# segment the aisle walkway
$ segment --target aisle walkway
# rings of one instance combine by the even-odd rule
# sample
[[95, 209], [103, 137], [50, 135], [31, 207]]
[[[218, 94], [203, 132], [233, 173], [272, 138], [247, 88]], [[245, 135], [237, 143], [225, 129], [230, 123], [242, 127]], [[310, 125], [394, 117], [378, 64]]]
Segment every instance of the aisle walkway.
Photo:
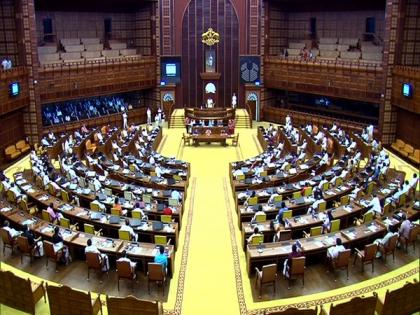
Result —
[[[241, 129], [240, 142], [244, 145], [236, 147], [229, 146], [225, 147], [215, 144], [197, 147], [181, 146], [181, 138], [183, 130], [171, 129], [165, 135], [162, 154], [168, 156], [177, 155], [177, 158], [191, 162], [191, 176], [187, 207], [192, 203], [193, 219], [188, 250], [189, 254], [187, 262], [184, 292], [184, 299], [182, 307], [182, 314], [239, 314], [239, 306], [237, 302], [237, 294], [227, 211], [229, 202], [232, 203], [232, 195], [228, 177], [228, 166], [229, 162], [258, 154], [257, 147], [253, 139], [256, 130], [246, 129]], [[164, 309], [172, 309], [173, 291], [169, 293], [170, 298]], [[172, 285], [171, 290], [177, 288]]]

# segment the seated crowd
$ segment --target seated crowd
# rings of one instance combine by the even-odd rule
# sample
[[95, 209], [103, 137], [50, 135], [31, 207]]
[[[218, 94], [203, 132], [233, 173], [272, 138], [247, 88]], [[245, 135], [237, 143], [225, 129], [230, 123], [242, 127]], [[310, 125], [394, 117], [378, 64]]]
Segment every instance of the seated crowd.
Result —
[[117, 96], [104, 96], [102, 97], [98, 97], [74, 101], [70, 101], [63, 103], [52, 104], [44, 105], [42, 111], [43, 126], [48, 126], [77, 121], [85, 119], [89, 119], [102, 116], [126, 111], [128, 107], [123, 97]]

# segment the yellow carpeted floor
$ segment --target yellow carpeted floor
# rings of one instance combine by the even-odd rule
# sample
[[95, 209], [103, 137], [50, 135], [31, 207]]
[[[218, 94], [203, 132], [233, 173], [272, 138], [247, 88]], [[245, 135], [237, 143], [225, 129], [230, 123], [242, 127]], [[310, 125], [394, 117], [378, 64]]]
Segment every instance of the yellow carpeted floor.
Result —
[[[333, 296], [338, 300], [344, 300], [363, 289], [367, 292], [375, 290], [383, 294], [387, 288], [398, 286], [410, 279], [419, 277], [418, 260], [403, 267], [381, 276], [358, 284], [334, 290], [301, 297], [264, 302], [255, 302], [252, 297], [252, 292], [246, 269], [245, 254], [241, 247], [241, 235], [236, 223], [237, 219], [228, 175], [228, 163], [254, 156], [261, 152], [261, 148], [256, 137], [256, 125], [253, 129], [240, 129], [239, 147], [224, 147], [214, 144], [209, 146], [205, 145], [198, 147], [184, 147], [180, 139], [185, 129], [165, 129], [160, 151], [164, 156], [175, 156], [191, 163], [191, 176], [183, 221], [187, 223], [183, 225], [180, 235], [181, 245], [177, 252], [175, 262], [175, 274], [171, 282], [168, 300], [164, 305], [165, 310], [169, 310], [169, 313], [196, 314], [247, 314], [259, 309], [282, 305], [313, 301], [314, 306], [317, 300], [332, 302], [325, 297]], [[404, 171], [411, 178], [413, 173], [418, 171], [391, 154], [391, 166]], [[6, 174], [15, 172], [28, 165], [26, 160], [11, 167]], [[37, 304], [37, 313], [46, 315], [48, 308], [43, 302]], [[19, 314], [21, 313], [0, 305], [0, 314]], [[19, 274], [23, 273], [2, 263], [1, 268], [12, 269]]]

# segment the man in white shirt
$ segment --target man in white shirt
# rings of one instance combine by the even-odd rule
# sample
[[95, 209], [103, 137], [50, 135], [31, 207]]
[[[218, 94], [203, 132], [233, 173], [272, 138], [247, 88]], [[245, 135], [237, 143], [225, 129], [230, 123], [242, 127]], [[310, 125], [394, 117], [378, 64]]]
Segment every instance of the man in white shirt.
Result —
[[319, 160], [319, 165], [323, 165], [328, 164], [329, 159], [328, 154], [327, 152], [324, 152], [322, 157], [320, 161]]
[[95, 189], [95, 192], [99, 191], [102, 187], [102, 186], [99, 180], [97, 180], [99, 179], [95, 177], [94, 179], [93, 177], [92, 183]]
[[377, 195], [375, 194], [374, 193], [373, 198], [369, 203], [370, 208], [371, 207], [370, 211], [372, 211], [378, 215], [381, 215], [382, 213], [382, 208], [380, 204], [380, 201]]
[[151, 156], [150, 154], [149, 160], [149, 164], [154, 165], [155, 163], [155, 159], [152, 154]]
[[7, 231], [12, 239], [14, 239], [18, 237], [21, 233], [13, 228], [10, 227], [10, 223], [7, 219], [6, 221], [5, 219], [3, 229]]
[[97, 195], [95, 200], [90, 203], [97, 205], [98, 205], [99, 208], [101, 212], [107, 211], [106, 210], [106, 206], [102, 203], [99, 201], [99, 197]]
[[416, 190], [418, 183], [418, 177], [417, 173], [414, 173], [413, 177], [410, 181], [409, 184], [410, 188], [414, 188], [414, 190]]
[[[373, 242], [379, 245], [386, 246], [391, 238], [395, 235], [398, 235], [397, 228], [393, 225], [389, 225], [387, 234], [381, 239], [377, 239]], [[382, 255], [382, 254], [378, 249], [376, 256], [376, 258], [380, 258]]]
[[337, 238], [336, 241], [336, 245], [329, 248], [328, 247], [327, 254], [327, 258], [330, 260], [334, 260], [338, 258], [339, 253], [347, 249], [342, 245], [342, 241], [341, 238]]
[[151, 114], [151, 110], [149, 106], [147, 109], [147, 124], [151, 124], [152, 122]]
[[156, 163], [155, 170], [156, 176], [160, 178], [162, 174], [162, 170], [160, 166], [157, 164]]
[[96, 246], [92, 244], [92, 240], [90, 239], [87, 240], [87, 245], [85, 248], [85, 253], [98, 253], [101, 260], [101, 264], [103, 260], [103, 266], [102, 271], [104, 272], [108, 272], [110, 267], [109, 266], [109, 260], [107, 255], [100, 252]]
[[124, 250], [122, 253], [122, 257], [117, 260], [117, 262], [129, 262], [130, 264], [130, 265], [132, 272], [134, 272], [136, 267], [137, 263], [130, 260], [127, 256], [127, 252]]
[[121, 226], [120, 231], [128, 231], [130, 235], [132, 240], [137, 242], [138, 238], [138, 234], [134, 232], [133, 228], [130, 225], [129, 219], [127, 218], [126, 217], [125, 224]]

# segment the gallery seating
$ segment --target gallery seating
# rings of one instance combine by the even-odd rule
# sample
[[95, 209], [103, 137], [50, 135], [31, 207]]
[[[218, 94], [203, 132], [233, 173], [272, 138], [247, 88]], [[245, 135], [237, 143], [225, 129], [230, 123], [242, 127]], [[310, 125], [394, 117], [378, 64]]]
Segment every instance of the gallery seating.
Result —
[[130, 295], [124, 298], [118, 297], [113, 297], [107, 296], [106, 300], [108, 315], [134, 314], [155, 315], [163, 315], [163, 307], [161, 302], [155, 301], [148, 301], [142, 300]]
[[0, 303], [27, 313], [35, 314], [35, 306], [40, 299], [44, 296], [44, 302], [46, 302], [45, 295], [45, 290], [42, 282], [40, 283], [32, 282], [31, 280], [22, 278], [17, 276], [10, 271], [6, 271], [0, 270]]
[[341, 303], [336, 305], [332, 304], [331, 305], [329, 310], [323, 305], [321, 309], [321, 315], [350, 315], [354, 314], [365, 315], [370, 315], [375, 313], [375, 309], [377, 301], [377, 296], [375, 292], [374, 295], [369, 297], [356, 297], [347, 302]]
[[420, 284], [417, 279], [413, 282], [407, 282], [404, 286], [397, 289], [391, 291], [387, 290], [385, 297], [378, 296], [378, 301], [376, 305], [376, 313], [383, 315], [406, 314], [412, 314], [416, 312], [420, 311], [420, 299], [415, 297], [420, 297]]

